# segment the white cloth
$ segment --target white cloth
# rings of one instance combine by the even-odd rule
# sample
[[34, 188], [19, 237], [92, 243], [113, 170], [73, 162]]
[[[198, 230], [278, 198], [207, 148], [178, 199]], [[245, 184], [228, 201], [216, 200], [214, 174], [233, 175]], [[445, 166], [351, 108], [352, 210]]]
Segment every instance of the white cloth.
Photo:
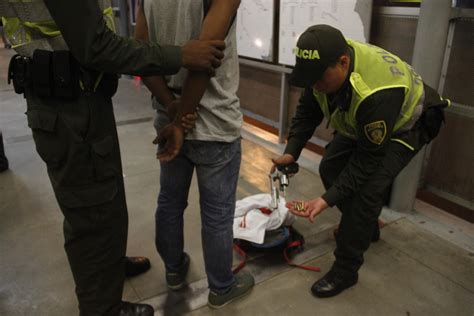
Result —
[[259, 244], [263, 243], [265, 235], [265, 231], [276, 229], [283, 225], [292, 225], [296, 218], [293, 214], [291, 214], [285, 206], [286, 202], [284, 198], [280, 197], [278, 208], [268, 215], [259, 210], [259, 208], [270, 208], [271, 202], [271, 194], [259, 194], [257, 195], [250, 196], [236, 202], [236, 206], [233, 226], [234, 238], [242, 239]]

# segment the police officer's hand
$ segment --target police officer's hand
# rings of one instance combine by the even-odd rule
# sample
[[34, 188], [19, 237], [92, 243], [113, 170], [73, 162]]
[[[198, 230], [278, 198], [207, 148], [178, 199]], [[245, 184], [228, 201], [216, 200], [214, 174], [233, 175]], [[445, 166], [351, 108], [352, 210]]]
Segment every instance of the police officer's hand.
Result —
[[164, 127], [157, 137], [154, 142], [160, 145], [159, 150], [157, 154], [157, 158], [162, 162], [166, 162], [170, 161], [176, 157], [181, 149], [184, 141], [184, 129], [174, 123], [170, 123]]
[[218, 68], [221, 64], [221, 60], [224, 56], [223, 50], [225, 49], [225, 45], [224, 41], [218, 40], [201, 41], [197, 40], [191, 40], [182, 47], [182, 65], [189, 70], [194, 71], [202, 71], [207, 72], [210, 76], [215, 76], [215, 68]]
[[[295, 158], [290, 154], [283, 154], [283, 155], [276, 158], [272, 158], [273, 165], [272, 166], [270, 172], [271, 175], [275, 170], [277, 166], [281, 165], [285, 166], [295, 162]], [[293, 176], [293, 174], [288, 174], [289, 177]]]
[[296, 216], [308, 218], [311, 223], [314, 223], [315, 218], [323, 211], [329, 206], [326, 201], [320, 197], [312, 200], [306, 201], [292, 201], [287, 203], [286, 206], [292, 214], [296, 215]]
[[[195, 127], [196, 121], [198, 117], [198, 113], [199, 107], [196, 107], [196, 111], [193, 113], [189, 113], [184, 115], [181, 119], [181, 124], [184, 129], [185, 134]], [[180, 107], [180, 103], [179, 99], [175, 99], [170, 103], [166, 105], [167, 112], [168, 118], [169, 116], [170, 121], [174, 121], [179, 107]]]

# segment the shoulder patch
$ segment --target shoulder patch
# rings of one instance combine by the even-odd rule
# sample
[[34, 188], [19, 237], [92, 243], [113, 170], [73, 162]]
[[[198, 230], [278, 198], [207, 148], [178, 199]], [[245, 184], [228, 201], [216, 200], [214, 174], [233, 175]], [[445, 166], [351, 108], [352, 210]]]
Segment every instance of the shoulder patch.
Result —
[[367, 137], [372, 143], [379, 145], [383, 142], [387, 133], [386, 123], [382, 120], [383, 121], [378, 121], [370, 123], [364, 126], [364, 130]]

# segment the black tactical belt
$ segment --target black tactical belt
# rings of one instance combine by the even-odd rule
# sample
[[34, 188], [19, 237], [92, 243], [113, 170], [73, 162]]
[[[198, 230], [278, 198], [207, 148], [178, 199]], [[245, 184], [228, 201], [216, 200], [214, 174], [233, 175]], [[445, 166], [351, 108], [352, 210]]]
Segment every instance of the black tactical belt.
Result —
[[19, 94], [23, 94], [26, 88], [31, 91], [37, 96], [55, 98], [65, 100], [73, 100], [78, 98], [81, 89], [85, 92], [95, 92], [96, 88], [104, 95], [111, 96], [116, 93], [118, 76], [114, 75], [103, 75], [98, 72], [87, 70], [76, 61], [69, 51], [48, 51], [39, 49], [34, 51], [32, 58], [16, 55], [11, 58], [8, 71], [8, 83], [13, 82], [14, 91]]

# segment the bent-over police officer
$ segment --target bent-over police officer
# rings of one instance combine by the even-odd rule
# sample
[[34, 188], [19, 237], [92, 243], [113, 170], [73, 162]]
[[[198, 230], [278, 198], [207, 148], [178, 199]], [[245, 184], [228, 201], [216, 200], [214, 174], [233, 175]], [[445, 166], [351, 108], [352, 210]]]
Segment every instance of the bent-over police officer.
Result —
[[153, 309], [150, 305], [128, 303], [121, 300], [126, 267], [128, 276], [147, 270], [149, 263], [145, 258], [125, 258], [128, 222], [119, 146], [111, 98], [116, 91], [118, 80], [117, 73], [137, 75], [170, 75], [175, 73], [183, 66], [192, 70], [213, 73], [223, 56], [224, 41], [190, 41], [182, 47], [172, 46], [162, 46], [119, 37], [114, 33], [113, 12], [109, 0], [91, 0], [71, 1], [49, 0], [22, 1], [0, 0], [0, 16], [3, 20], [5, 33], [17, 54], [11, 60], [8, 74], [16, 92], [26, 97], [28, 125], [32, 130], [37, 152], [46, 163], [49, 177], [64, 218], [65, 248], [75, 282], [80, 314], [84, 316], [101, 315], [153, 315]]
[[379, 238], [378, 220], [382, 207], [386, 203], [393, 180], [423, 146], [431, 141], [438, 133], [444, 118], [443, 110], [450, 102], [443, 99], [431, 88], [424, 84], [421, 77], [407, 64], [398, 57], [381, 48], [344, 38], [340, 31], [328, 25], [316, 25], [309, 28], [299, 37], [295, 51], [296, 63], [289, 82], [304, 89], [292, 121], [287, 144], [283, 155], [273, 160], [274, 165], [286, 165], [297, 160], [306, 143], [312, 136], [317, 126], [326, 118], [335, 131], [334, 137], [327, 147], [319, 168], [320, 176], [327, 191], [320, 197], [305, 202], [302, 209], [297, 201], [289, 202], [287, 206], [293, 214], [308, 218], [312, 223], [316, 216], [328, 207], [337, 206], [342, 214], [336, 236], [335, 261], [329, 272], [312, 286], [312, 293], [318, 297], [330, 297], [357, 283], [359, 269], [363, 263], [363, 255], [371, 243]]

